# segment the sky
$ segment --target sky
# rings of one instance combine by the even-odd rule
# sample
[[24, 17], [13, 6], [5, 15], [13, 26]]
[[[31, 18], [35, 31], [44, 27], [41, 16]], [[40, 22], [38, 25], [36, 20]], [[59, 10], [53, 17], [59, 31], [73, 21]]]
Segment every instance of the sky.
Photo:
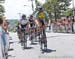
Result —
[[[4, 4], [5, 8], [5, 12], [6, 10], [5, 15], [6, 19], [19, 19], [20, 18], [22, 14], [26, 14], [27, 16], [27, 17], [32, 14], [33, 10], [32, 12], [31, 3], [31, 1], [25, 0], [6, 0]], [[44, 0], [37, 0], [43, 3], [46, 1]], [[34, 3], [34, 8], [35, 6], [35, 1]], [[73, 5], [69, 6], [72, 7], [72, 6]], [[27, 6], [24, 6], [25, 5]]]
[[[5, 17], [8, 19], [16, 19], [20, 18], [22, 14], [26, 14], [27, 16], [27, 17], [32, 14], [33, 10], [32, 12], [31, 3], [31, 1], [25, 0], [6, 0], [4, 4], [5, 8], [6, 13], [5, 11]], [[35, 6], [35, 1], [34, 3], [34, 8]], [[44, 4], [44, 0], [42, 0], [43, 2]], [[38, 1], [42, 2], [40, 0]], [[25, 5], [27, 6], [24, 6]]]

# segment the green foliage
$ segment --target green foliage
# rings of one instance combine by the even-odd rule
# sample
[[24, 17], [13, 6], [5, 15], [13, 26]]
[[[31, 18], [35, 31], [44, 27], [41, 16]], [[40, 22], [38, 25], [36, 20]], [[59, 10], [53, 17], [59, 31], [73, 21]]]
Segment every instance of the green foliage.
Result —
[[4, 13], [5, 11], [4, 6], [2, 5], [0, 5], [0, 13]]
[[73, 16], [73, 11], [70, 9], [68, 10], [64, 13], [62, 13], [66, 16]]
[[4, 0], [0, 0], [0, 3], [4, 3], [6, 1]]
[[4, 0], [0, 0], [0, 17], [4, 16], [4, 14], [5, 10], [3, 5], [2, 4], [6, 1]]
[[59, 18], [63, 15], [65, 15], [63, 13], [67, 10], [70, 4], [71, 0], [47, 0], [44, 5], [43, 5], [45, 9], [50, 15], [50, 18], [53, 13], [55, 15], [52, 15], [56, 17], [54, 18]]

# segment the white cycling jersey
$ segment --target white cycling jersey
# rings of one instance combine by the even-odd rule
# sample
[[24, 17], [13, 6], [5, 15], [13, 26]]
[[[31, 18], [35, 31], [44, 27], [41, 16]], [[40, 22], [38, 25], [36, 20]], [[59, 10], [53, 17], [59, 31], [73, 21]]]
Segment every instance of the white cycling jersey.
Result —
[[26, 20], [21, 19], [23, 20], [20, 20], [20, 24], [24, 25], [28, 23], [28, 22], [27, 18]]

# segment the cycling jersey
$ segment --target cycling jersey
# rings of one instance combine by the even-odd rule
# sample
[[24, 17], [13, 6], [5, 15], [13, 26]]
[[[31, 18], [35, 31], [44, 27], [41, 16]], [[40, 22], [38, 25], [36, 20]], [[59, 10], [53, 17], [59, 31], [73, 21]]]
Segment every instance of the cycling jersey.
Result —
[[26, 20], [21, 19], [23, 20], [20, 20], [20, 24], [23, 25], [27, 24], [28, 22], [27, 18]]
[[32, 27], [36, 24], [34, 24], [34, 20], [29, 19], [30, 25], [30, 27]]
[[34, 18], [41, 19], [39, 20], [44, 20], [45, 22], [48, 21], [49, 17], [48, 13], [45, 11], [41, 12], [37, 11], [34, 15]]
[[39, 12], [37, 17], [41, 20], [41, 19], [45, 19], [45, 13], [44, 12], [40, 12], [40, 14]]
[[26, 20], [21, 19], [20, 21], [21, 27], [22, 28], [26, 27], [26, 26], [28, 22], [27, 18]]

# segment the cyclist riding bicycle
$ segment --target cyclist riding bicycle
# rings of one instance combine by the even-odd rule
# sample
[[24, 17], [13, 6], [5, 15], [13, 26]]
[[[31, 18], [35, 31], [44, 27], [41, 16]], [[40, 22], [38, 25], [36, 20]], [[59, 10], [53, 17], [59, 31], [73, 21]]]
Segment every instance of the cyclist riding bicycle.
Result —
[[33, 41], [35, 34], [35, 24], [33, 16], [34, 15], [30, 15], [29, 21], [30, 27], [30, 36], [31, 43], [32, 45]]
[[39, 9], [34, 15], [34, 16], [36, 20], [35, 19], [36, 25], [37, 23], [40, 27], [40, 28], [43, 32], [42, 38], [43, 38], [45, 39], [41, 39], [41, 50], [42, 48], [42, 43], [44, 43], [44, 48], [45, 46], [47, 50], [47, 42], [46, 37], [45, 28], [48, 23], [49, 19], [48, 13], [45, 11], [44, 11], [43, 7], [39, 7]]
[[19, 22], [21, 26], [21, 43], [23, 41], [25, 28], [27, 28], [28, 24], [28, 20], [26, 19], [26, 15], [22, 15], [22, 19], [20, 19], [20, 22]]

